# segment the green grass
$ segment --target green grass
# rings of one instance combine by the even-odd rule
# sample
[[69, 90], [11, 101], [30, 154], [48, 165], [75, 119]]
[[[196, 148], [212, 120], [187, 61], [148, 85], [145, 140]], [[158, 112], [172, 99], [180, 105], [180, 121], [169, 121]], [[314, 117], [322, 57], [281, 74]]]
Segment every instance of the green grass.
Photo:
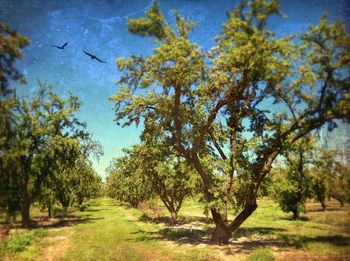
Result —
[[196, 249], [188, 251], [179, 250], [161, 241], [157, 232], [161, 228], [157, 225], [152, 223], [145, 223], [138, 221], [142, 216], [143, 212], [133, 209], [127, 209], [122, 206], [117, 206], [113, 200], [106, 198], [91, 202], [91, 206], [84, 212], [80, 215], [87, 221], [79, 224], [75, 228], [75, 232], [71, 239], [71, 244], [63, 260], [96, 260], [97, 256], [101, 260], [168, 260], [168, 258], [179, 260], [205, 260], [210, 259], [206, 250], [200, 251]]
[[267, 249], [258, 249], [253, 252], [253, 253], [249, 255], [248, 260], [251, 261], [271, 261], [275, 260], [274, 256], [271, 250]]
[[[308, 212], [302, 216], [302, 220], [290, 220], [290, 214], [283, 213], [273, 201], [266, 199], [258, 201], [259, 207], [234, 235], [232, 242], [229, 246], [216, 246], [209, 243], [210, 236], [213, 226], [211, 220], [206, 218], [203, 212], [203, 206], [194, 199], [186, 201], [179, 215], [179, 225], [173, 227], [169, 222], [170, 218], [165, 208], [160, 211], [168, 216], [154, 217], [147, 216], [148, 211], [129, 208], [109, 198], [101, 198], [89, 202], [83, 212], [78, 211], [70, 213], [70, 217], [60, 220], [57, 226], [41, 229], [37, 229], [11, 235], [8, 241], [0, 244], [0, 252], [6, 260], [36, 260], [40, 257], [56, 255], [52, 260], [193, 260], [264, 260], [285, 259], [289, 260], [310, 259], [347, 259], [350, 255], [350, 233], [348, 228], [350, 223], [349, 206], [341, 208], [333, 202], [329, 202], [331, 210], [324, 212], [320, 211], [318, 204], [308, 202]], [[41, 217], [46, 214], [34, 209], [36, 217]], [[230, 213], [231, 220], [234, 215]]]

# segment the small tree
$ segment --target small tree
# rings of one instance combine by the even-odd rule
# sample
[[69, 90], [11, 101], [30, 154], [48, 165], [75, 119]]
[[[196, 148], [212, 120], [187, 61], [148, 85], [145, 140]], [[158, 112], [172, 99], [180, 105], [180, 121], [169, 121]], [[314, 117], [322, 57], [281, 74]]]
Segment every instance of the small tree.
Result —
[[274, 197], [284, 212], [293, 212], [293, 219], [297, 219], [300, 218], [300, 213], [305, 211], [305, 204], [307, 199], [311, 197], [312, 189], [312, 180], [309, 169], [313, 159], [313, 145], [314, 141], [309, 138], [300, 139], [293, 147], [286, 156], [285, 166], [277, 169], [273, 171], [274, 175]]
[[153, 197], [154, 195], [152, 192], [150, 183], [146, 180], [144, 176], [134, 172], [138, 167], [136, 162], [129, 157], [128, 156], [129, 152], [126, 150], [123, 151], [127, 154], [115, 159], [111, 162], [107, 170], [108, 175], [106, 180], [107, 194], [111, 197], [128, 204], [135, 208], [143, 201], [145, 201]]
[[321, 203], [322, 209], [324, 212], [326, 209], [326, 198], [331, 197], [339, 201], [340, 205], [343, 206], [345, 202], [350, 199], [350, 192], [349, 188], [350, 182], [350, 170], [343, 162], [339, 160], [340, 156], [340, 152], [335, 150], [320, 149], [318, 155], [314, 161], [314, 166], [312, 169], [312, 182], [313, 186], [314, 194], [317, 200]]
[[78, 145], [79, 155], [72, 164], [65, 164], [57, 165], [55, 170], [53, 170], [51, 175], [44, 180], [42, 188], [40, 188], [40, 193], [37, 198], [43, 207], [47, 207], [50, 216], [53, 203], [58, 201], [61, 205], [65, 213], [67, 212], [69, 206], [72, 206], [75, 202], [80, 206], [87, 200], [99, 196], [101, 189], [102, 183], [101, 179], [93, 169], [90, 157], [94, 156], [98, 159], [103, 153], [101, 145], [91, 139], [89, 135], [85, 135], [79, 138], [79, 147]]
[[[172, 223], [176, 223], [178, 213], [185, 198], [198, 190], [198, 179], [193, 174], [193, 170], [187, 166], [185, 162], [178, 157], [172, 155], [170, 151], [166, 147], [159, 144], [151, 146], [148, 144], [140, 144], [132, 147], [132, 149], [125, 150], [126, 154], [126, 161], [129, 168], [127, 172], [124, 171], [124, 177], [119, 177], [124, 180], [129, 179], [135, 182], [133, 185], [128, 182], [122, 186], [130, 186], [125, 188], [129, 193], [132, 192], [132, 197], [137, 203], [150, 198], [154, 195], [157, 195], [161, 200], [171, 215], [171, 219]], [[142, 193], [133, 193], [138, 187], [138, 180], [142, 181], [144, 190], [138, 191]], [[116, 189], [112, 187], [112, 192]], [[124, 191], [122, 195], [126, 195]], [[132, 175], [128, 176], [130, 172]]]

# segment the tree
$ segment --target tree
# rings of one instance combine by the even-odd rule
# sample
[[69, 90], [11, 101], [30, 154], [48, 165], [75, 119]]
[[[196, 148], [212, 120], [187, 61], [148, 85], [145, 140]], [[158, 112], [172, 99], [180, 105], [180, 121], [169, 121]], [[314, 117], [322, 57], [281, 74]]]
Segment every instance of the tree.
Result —
[[[318, 26], [310, 26], [309, 31], [294, 40], [290, 37], [278, 38], [266, 28], [268, 17], [274, 14], [281, 15], [278, 0], [268, 1], [256, 0], [247, 2], [243, 1], [230, 13], [221, 33], [216, 37], [217, 45], [208, 53], [203, 52], [198, 45], [191, 42], [188, 35], [190, 30], [194, 25], [176, 13], [176, 30], [167, 23], [155, 1], [144, 18], [128, 20], [129, 31], [137, 35], [156, 37], [158, 46], [148, 58], [133, 56], [117, 59], [118, 68], [123, 74], [119, 81], [120, 91], [110, 99], [115, 102], [116, 121], [124, 126], [142, 122], [144, 127], [141, 136], [145, 139], [152, 137], [154, 132], [161, 132], [166, 142], [198, 172], [203, 184], [203, 191], [208, 202], [212, 202], [211, 213], [216, 227], [212, 235], [212, 242], [227, 244], [232, 234], [257, 209], [257, 193], [262, 182], [269, 173], [277, 156], [288, 150], [291, 144], [328, 122], [330, 127], [334, 127], [333, 119], [350, 119], [350, 81], [346, 74], [346, 69], [349, 65], [350, 39], [343, 24], [330, 24], [324, 15]], [[242, 209], [232, 222], [225, 220], [215, 202], [227, 202], [232, 192], [232, 185], [236, 179], [244, 180], [241, 191]], [[208, 168], [208, 162], [216, 162], [215, 168]], [[215, 177], [218, 173], [223, 178], [218, 181]]]
[[29, 210], [32, 202], [40, 192], [44, 180], [53, 175], [54, 170], [63, 165], [67, 166], [73, 164], [79, 155], [79, 143], [78, 138], [86, 135], [84, 130], [85, 124], [80, 122], [74, 115], [78, 110], [80, 105], [76, 96], [71, 96], [65, 100], [56, 95], [48, 86], [42, 86], [35, 97], [31, 100], [16, 98], [16, 105], [14, 109], [14, 113], [16, 117], [13, 123], [14, 136], [6, 142], [8, 149], [2, 158], [4, 169], [4, 173], [14, 181], [13, 187], [16, 191], [17, 197], [20, 197], [20, 208], [22, 216], [22, 223], [23, 227], [30, 227], [30, 222]]
[[3, 24], [0, 24], [0, 209], [7, 213], [6, 219], [8, 220], [11, 216], [14, 216], [20, 205], [20, 199], [17, 185], [18, 183], [18, 177], [7, 174], [7, 164], [4, 160], [4, 158], [10, 148], [11, 141], [16, 134], [14, 122], [16, 120], [15, 109], [17, 102], [16, 97], [13, 93], [13, 89], [9, 88], [9, 80], [18, 81], [24, 84], [24, 78], [14, 66], [15, 61], [22, 58], [22, 53], [21, 49], [25, 47], [29, 43], [28, 39], [9, 29], [7, 25]]
[[339, 160], [340, 154], [339, 152], [335, 150], [319, 149], [318, 157], [314, 161], [314, 166], [311, 171], [312, 175], [312, 181], [314, 194], [317, 200], [321, 203], [322, 209], [324, 212], [326, 209], [326, 198], [331, 197], [339, 201], [340, 205], [343, 206], [345, 201], [349, 201], [350, 197], [349, 187], [350, 183], [350, 170], [344, 163]]
[[[172, 223], [176, 223], [179, 211], [185, 198], [196, 193], [199, 186], [198, 178], [194, 174], [192, 169], [181, 159], [173, 155], [164, 144], [155, 144], [152, 146], [143, 143], [138, 145], [134, 145], [131, 149], [124, 149], [125, 155], [122, 159], [124, 165], [116, 165], [117, 169], [113, 169], [121, 176], [113, 176], [113, 171], [108, 179], [109, 183], [114, 177], [114, 180], [119, 180], [119, 185], [110, 183], [110, 190], [117, 195], [122, 193], [123, 197], [118, 198], [131, 203], [135, 207], [142, 201], [150, 199], [155, 196], [159, 197], [170, 214]], [[127, 197], [124, 195], [130, 195]]]
[[143, 201], [151, 199], [154, 195], [151, 188], [151, 185], [148, 181], [143, 175], [138, 175], [140, 174], [134, 171], [138, 169], [137, 163], [129, 157], [128, 153], [132, 154], [128, 150], [124, 150], [126, 155], [115, 159], [111, 162], [109, 167], [107, 169], [108, 176], [106, 182], [107, 192], [108, 196], [114, 198], [130, 205], [135, 208]]
[[284, 212], [293, 212], [293, 219], [300, 219], [300, 213], [305, 211], [305, 204], [307, 199], [311, 197], [312, 191], [312, 179], [310, 173], [310, 165], [313, 159], [313, 145], [315, 141], [310, 137], [304, 137], [294, 144], [293, 148], [288, 152], [284, 166], [274, 171], [274, 197]]
[[87, 200], [98, 196], [101, 190], [101, 185], [102, 181], [93, 168], [90, 158], [94, 157], [98, 160], [103, 154], [103, 150], [101, 145], [97, 142], [91, 139], [90, 135], [84, 135], [79, 140], [79, 157], [77, 157], [72, 165], [63, 165], [56, 169], [52, 177], [53, 181], [51, 187], [57, 200], [60, 202], [65, 212], [67, 212], [69, 206], [72, 206], [75, 202], [80, 206]]

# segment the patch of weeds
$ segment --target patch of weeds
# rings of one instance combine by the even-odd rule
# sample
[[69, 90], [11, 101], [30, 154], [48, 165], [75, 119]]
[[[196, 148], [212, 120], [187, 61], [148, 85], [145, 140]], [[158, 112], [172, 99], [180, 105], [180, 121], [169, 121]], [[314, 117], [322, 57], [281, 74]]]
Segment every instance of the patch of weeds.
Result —
[[25, 250], [31, 245], [37, 242], [42, 238], [48, 235], [48, 231], [45, 229], [35, 229], [37, 230], [32, 230], [24, 233], [11, 236], [9, 239], [0, 243], [0, 256], [12, 255], [16, 253], [21, 252]]
[[256, 250], [251, 254], [249, 255], [248, 260], [251, 261], [271, 261], [275, 260], [274, 256], [271, 250], [269, 249], [265, 249], [261, 248]]

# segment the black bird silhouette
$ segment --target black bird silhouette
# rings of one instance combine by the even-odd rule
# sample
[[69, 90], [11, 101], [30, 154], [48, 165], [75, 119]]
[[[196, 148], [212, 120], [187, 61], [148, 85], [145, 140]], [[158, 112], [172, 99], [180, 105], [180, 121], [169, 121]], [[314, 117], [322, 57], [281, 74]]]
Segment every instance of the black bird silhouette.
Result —
[[91, 59], [95, 59], [100, 62], [103, 63], [107, 63], [105, 61], [101, 60], [97, 57], [94, 55], [89, 53], [84, 50], [83, 51], [86, 55], [90, 56]]
[[52, 45], [50, 46], [55, 47], [59, 49], [62, 49], [63, 50], [68, 43], [69, 42], [65, 42], [62, 46]]

